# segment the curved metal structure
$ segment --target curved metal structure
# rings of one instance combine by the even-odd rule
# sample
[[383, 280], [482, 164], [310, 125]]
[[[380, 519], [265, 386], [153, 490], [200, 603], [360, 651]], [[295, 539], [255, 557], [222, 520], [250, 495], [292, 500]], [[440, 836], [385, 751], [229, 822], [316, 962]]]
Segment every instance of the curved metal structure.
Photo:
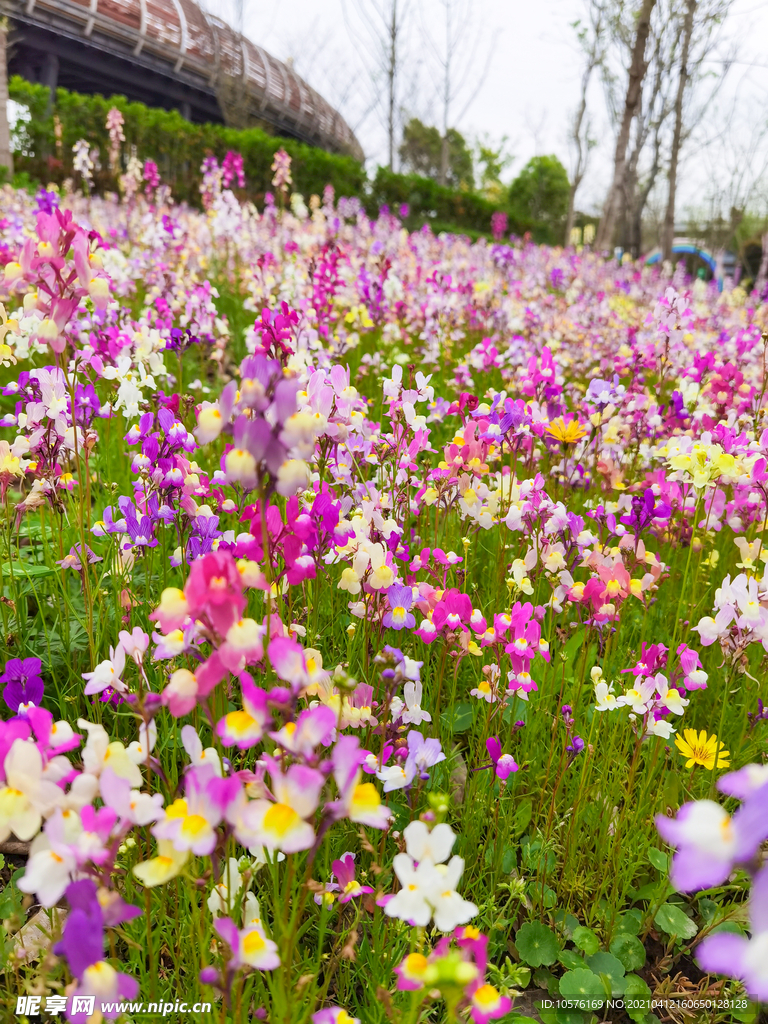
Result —
[[85, 93], [120, 94], [149, 105], [177, 109], [192, 122], [224, 121], [229, 107], [236, 107], [243, 122], [262, 123], [276, 132], [334, 152], [346, 153], [362, 161], [365, 157], [355, 135], [338, 112], [288, 66], [233, 30], [225, 21], [203, 11], [194, 0], [0, 0], [0, 10], [16, 29], [8, 70], [54, 88], [58, 85]]

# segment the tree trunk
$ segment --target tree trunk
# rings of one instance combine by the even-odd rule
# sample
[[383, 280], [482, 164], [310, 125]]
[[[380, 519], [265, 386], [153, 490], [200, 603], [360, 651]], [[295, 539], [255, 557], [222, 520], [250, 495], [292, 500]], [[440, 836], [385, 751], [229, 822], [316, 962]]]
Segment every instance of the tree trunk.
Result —
[[626, 156], [632, 122], [641, 99], [643, 82], [648, 66], [644, 56], [650, 29], [650, 19], [657, 0], [642, 0], [633, 47], [624, 111], [615, 149], [613, 178], [606, 200], [595, 243], [598, 250], [603, 250], [611, 244], [615, 223], [617, 210], [624, 182], [627, 161]]
[[566, 223], [564, 241], [564, 246], [569, 246], [575, 220], [575, 195], [579, 184], [575, 181], [570, 184], [569, 195], [569, 202]]
[[764, 233], [762, 237], [762, 253], [760, 265], [754, 286], [754, 292], [756, 296], [761, 297], [765, 289], [766, 284], [768, 281], [768, 233]]
[[664, 224], [662, 246], [664, 260], [671, 260], [674, 237], [677, 173], [683, 125], [683, 102], [688, 79], [688, 58], [695, 14], [696, 0], [688, 0], [687, 4], [684, 24], [680, 71], [674, 112], [675, 119], [668, 176], [668, 200]]
[[10, 133], [7, 113], [8, 97], [7, 64], [6, 58], [7, 42], [7, 23], [6, 19], [0, 19], [0, 167], [6, 167], [8, 179], [13, 175], [13, 161], [10, 143]]
[[587, 139], [582, 143], [581, 132], [587, 104], [587, 90], [592, 69], [592, 64], [590, 62], [582, 78], [582, 91], [580, 103], [576, 115], [572, 135], [572, 140], [576, 148], [577, 158], [573, 179], [569, 191], [569, 203], [565, 230], [564, 245], [569, 246], [575, 219], [575, 196], [585, 173], [586, 165], [585, 149], [588, 154], [589, 140]]
[[393, 0], [391, 9], [389, 62], [388, 69], [388, 151], [388, 165], [390, 171], [394, 171], [395, 134], [395, 110], [396, 102], [395, 89], [397, 65], [397, 35], [398, 31], [397, 20], [397, 0]]

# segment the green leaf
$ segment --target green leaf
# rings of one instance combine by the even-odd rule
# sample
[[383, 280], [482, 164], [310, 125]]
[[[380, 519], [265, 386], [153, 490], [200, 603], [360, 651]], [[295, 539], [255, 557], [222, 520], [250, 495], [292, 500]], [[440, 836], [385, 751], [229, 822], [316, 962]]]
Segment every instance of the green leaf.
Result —
[[565, 998], [573, 999], [604, 998], [605, 993], [602, 981], [590, 970], [583, 968], [566, 972], [560, 980], [560, 993]]
[[573, 941], [578, 948], [589, 955], [596, 954], [600, 947], [599, 939], [593, 930], [587, 927], [579, 925], [573, 932]]
[[610, 952], [620, 960], [626, 970], [630, 971], [638, 969], [646, 963], [646, 952], [642, 943], [636, 936], [625, 933], [618, 933], [610, 943]]
[[648, 858], [653, 867], [662, 874], [668, 874], [669, 868], [669, 856], [657, 848], [651, 847], [648, 851]]
[[587, 958], [587, 962], [590, 968], [595, 974], [608, 979], [610, 994], [619, 995], [623, 993], [625, 968], [621, 961], [611, 953], [601, 951]]
[[448, 729], [454, 733], [459, 733], [465, 731], [470, 728], [473, 722], [473, 715], [474, 709], [472, 704], [466, 703], [458, 703], [441, 714], [441, 720], [446, 727]]
[[586, 634], [586, 630], [582, 629], [576, 631], [572, 637], [567, 641], [561, 650], [560, 655], [562, 660], [566, 663], [573, 661], [583, 645]]
[[557, 894], [551, 887], [538, 881], [533, 881], [528, 883], [527, 891], [533, 901], [547, 909], [551, 909], [555, 907], [557, 902]]
[[682, 939], [691, 939], [697, 934], [698, 929], [696, 925], [684, 912], [680, 907], [666, 902], [659, 908], [654, 917], [655, 924], [668, 935]]
[[568, 1009], [562, 1008], [555, 1011], [555, 1018], [556, 1024], [588, 1024], [588, 1022], [596, 1020], [595, 1015], [589, 1015], [585, 1012], [575, 1009]]
[[636, 936], [638, 935], [642, 922], [642, 913], [638, 908], [633, 908], [620, 915], [617, 921], [616, 928], [616, 934], [624, 933]]
[[522, 960], [533, 967], [552, 964], [556, 961], [559, 951], [559, 944], [556, 936], [552, 929], [539, 922], [526, 922], [518, 931], [515, 938], [515, 945]]
[[502, 856], [501, 869], [504, 874], [509, 874], [516, 866], [517, 861], [516, 850], [511, 847], [506, 847]]
[[558, 961], [568, 970], [574, 970], [586, 967], [585, 960], [574, 951], [566, 949], [559, 954]]
[[14, 560], [0, 564], [0, 575], [9, 577], [13, 576], [18, 577], [39, 577], [51, 575], [57, 570], [45, 564], [29, 563]]
[[636, 901], [645, 900], [651, 901], [659, 890], [659, 882], [652, 882], [644, 885], [638, 889], [631, 893], [632, 899]]
[[[644, 980], [635, 974], [630, 974], [624, 980], [624, 995], [625, 1003], [631, 1000], [643, 1001], [651, 999], [651, 990]], [[648, 1009], [647, 1005], [642, 1005], [636, 1008], [627, 1008], [626, 1012], [633, 1021], [644, 1021], [648, 1015]]]
[[522, 834], [530, 822], [532, 815], [532, 800], [526, 797], [519, 805], [515, 813], [513, 821], [513, 830], [516, 835]]

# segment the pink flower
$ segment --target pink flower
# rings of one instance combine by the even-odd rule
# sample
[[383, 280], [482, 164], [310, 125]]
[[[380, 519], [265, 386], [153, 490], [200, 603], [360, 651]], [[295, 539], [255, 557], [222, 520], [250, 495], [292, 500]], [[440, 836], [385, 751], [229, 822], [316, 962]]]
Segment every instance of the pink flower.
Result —
[[245, 676], [241, 681], [243, 708], [225, 715], [216, 725], [216, 732], [225, 745], [234, 745], [242, 750], [250, 748], [260, 742], [270, 718], [267, 703], [267, 696], [264, 690], [258, 687]]
[[243, 594], [243, 581], [233, 557], [229, 551], [212, 551], [193, 562], [184, 591], [189, 607], [189, 613], [194, 618], [207, 617], [217, 632], [225, 636], [230, 627], [240, 619], [245, 608], [246, 600]]
[[373, 887], [361, 885], [355, 878], [355, 854], [347, 852], [339, 859], [332, 861], [332, 869], [337, 881], [341, 893], [338, 903], [342, 904], [360, 896], [374, 891]]

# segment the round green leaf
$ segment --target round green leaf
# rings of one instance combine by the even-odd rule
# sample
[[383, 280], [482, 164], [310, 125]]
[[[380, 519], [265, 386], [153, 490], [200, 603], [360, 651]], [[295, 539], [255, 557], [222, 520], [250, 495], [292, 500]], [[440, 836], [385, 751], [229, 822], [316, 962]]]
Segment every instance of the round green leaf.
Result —
[[599, 939], [593, 930], [584, 926], [578, 926], [573, 931], [573, 941], [578, 948], [588, 955], [596, 954], [600, 947]]
[[518, 931], [515, 938], [515, 945], [522, 960], [533, 967], [552, 964], [556, 961], [559, 951], [559, 943], [552, 929], [539, 922], [526, 922]]
[[621, 995], [624, 990], [624, 982], [625, 968], [619, 959], [610, 953], [601, 951], [587, 958], [587, 962], [590, 968], [596, 975], [605, 976], [608, 980], [611, 995]]
[[648, 858], [654, 868], [662, 874], [667, 875], [669, 868], [669, 858], [667, 854], [654, 847], [650, 847], [648, 851]]
[[694, 938], [698, 930], [696, 925], [684, 912], [680, 907], [669, 903], [664, 903], [656, 913], [654, 919], [655, 924], [663, 931], [669, 935], [682, 939]]
[[[631, 974], [624, 979], [625, 986], [624, 989], [624, 997], [625, 1001], [650, 999], [651, 995], [651, 990], [644, 980], [637, 975]], [[640, 1022], [644, 1022], [649, 1015], [648, 1007], [642, 1005], [636, 1008], [627, 1008], [626, 1012], [633, 1021]]]
[[604, 998], [605, 993], [602, 981], [589, 969], [579, 969], [566, 972], [560, 980], [560, 993], [565, 998], [573, 999]]
[[573, 970], [582, 968], [585, 966], [585, 962], [582, 957], [572, 950], [566, 949], [561, 952], [557, 960], [568, 970]]
[[625, 933], [618, 933], [610, 943], [610, 952], [620, 960], [626, 970], [630, 971], [638, 969], [646, 963], [646, 953], [643, 944], [636, 936]]

